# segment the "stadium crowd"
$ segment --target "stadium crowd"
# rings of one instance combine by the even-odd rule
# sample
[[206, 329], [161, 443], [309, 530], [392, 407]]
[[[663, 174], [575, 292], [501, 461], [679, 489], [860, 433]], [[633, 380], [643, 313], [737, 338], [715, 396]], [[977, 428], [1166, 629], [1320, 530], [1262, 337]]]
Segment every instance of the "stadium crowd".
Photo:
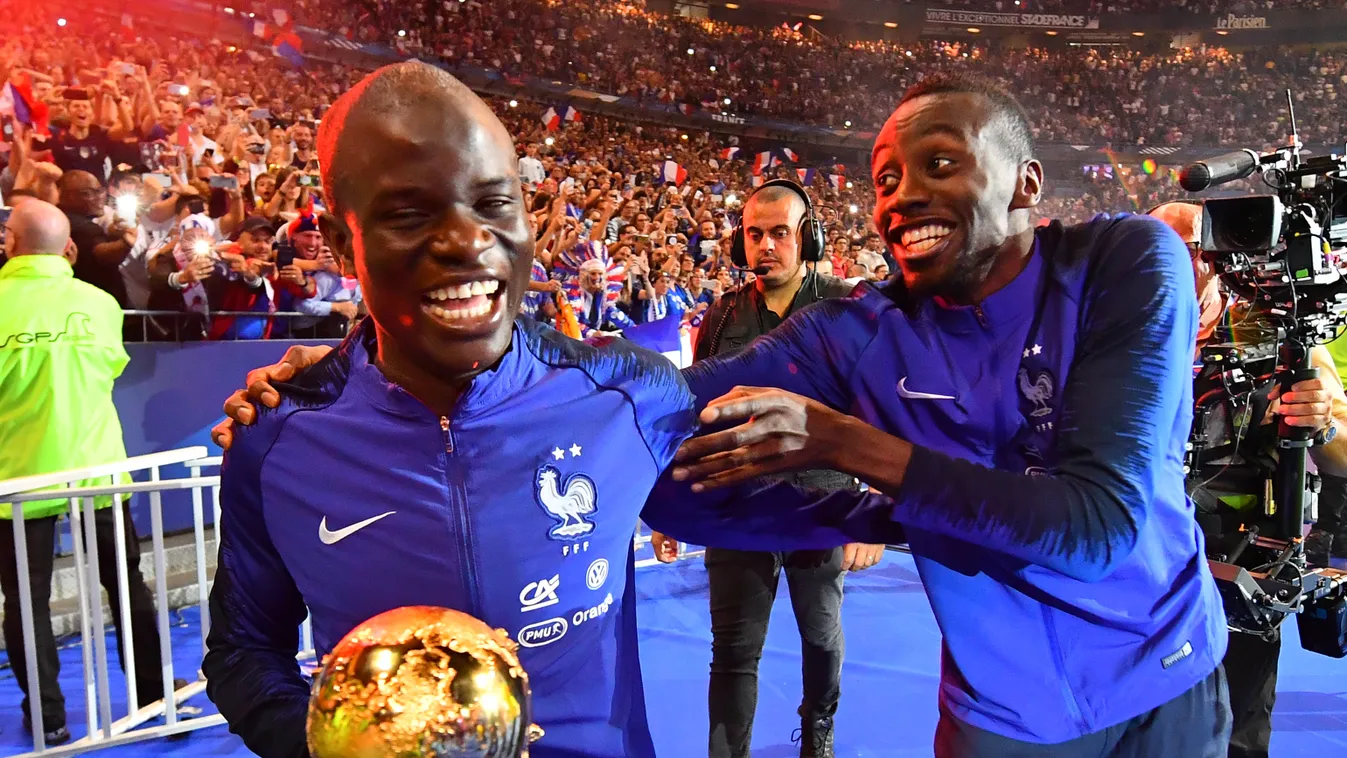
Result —
[[1330, 107], [1303, 108], [1302, 133], [1307, 142], [1332, 137], [1338, 125], [1332, 114], [1338, 86], [1347, 85], [1347, 54], [1277, 48], [1235, 54], [1220, 48], [1196, 48], [1157, 54], [1121, 48], [1005, 49], [955, 42], [896, 43], [834, 39], [802, 29], [749, 27], [649, 12], [636, 0], [602, 0], [581, 4], [531, 0], [447, 2], [377, 7], [335, 0], [311, 0], [296, 6], [297, 19], [360, 41], [381, 42], [423, 57], [437, 57], [450, 65], [471, 64], [505, 72], [577, 83], [596, 91], [723, 112], [862, 129], [879, 127], [902, 92], [923, 75], [943, 71], [993, 72], [1022, 94], [1040, 140], [1053, 142], [1164, 145], [1264, 145], [1284, 139], [1282, 92], [1293, 84], [1302, 103], [1324, 103]]
[[[340, 336], [360, 309], [360, 292], [324, 245], [315, 219], [324, 211], [314, 143], [315, 127], [334, 97], [364, 75], [363, 69], [314, 61], [297, 69], [268, 51], [147, 32], [129, 38], [109, 18], [56, 29], [49, 11], [0, 0], [17, 30], [0, 49], [0, 78], [24, 87], [49, 110], [50, 133], [8, 120], [0, 191], [58, 202], [71, 218], [80, 255], [76, 274], [113, 294], [126, 310], [178, 313], [127, 318], [129, 339], [261, 338], [294, 335]], [[1026, 104], [1035, 104], [1039, 140], [1087, 139], [1095, 145], [1115, 134], [1161, 129], [1168, 145], [1196, 138], [1270, 140], [1284, 127], [1270, 115], [1258, 130], [1254, 100], [1276, 89], [1237, 83], [1249, 76], [1287, 77], [1301, 71], [1300, 89], [1332, 100], [1343, 58], [1305, 52], [1245, 71], [1246, 58], [1217, 49], [1183, 51], [1162, 60], [1125, 52], [990, 51], [957, 43], [924, 43], [903, 51], [878, 43], [853, 43], [845, 60], [836, 46], [781, 29], [740, 34], [723, 25], [658, 17], [625, 3], [544, 6], [532, 25], [539, 54], [522, 55], [529, 44], [514, 22], [540, 9], [536, 0], [509, 0], [392, 8], [313, 0], [293, 6], [300, 20], [321, 15], [360, 38], [373, 37], [372, 18], [413, 29], [410, 45], [433, 44], [445, 58], [571, 78], [600, 89], [663, 99], [705, 87], [735, 103], [760, 99], [761, 109], [779, 115], [834, 117], [836, 97], [868, 102], [872, 122], [888, 111], [898, 90], [921, 71], [993, 66], [1025, 82]], [[549, 104], [494, 100], [491, 105], [516, 137], [525, 192], [538, 232], [536, 284], [526, 308], [550, 320], [559, 301], [576, 306], [581, 332], [608, 331], [680, 311], [690, 323], [726, 289], [753, 275], [729, 265], [729, 238], [741, 201], [757, 182], [777, 175], [809, 180], [830, 240], [823, 270], [854, 280], [885, 278], [894, 265], [869, 223], [872, 195], [867, 167], [772, 149], [774, 166], [755, 172], [750, 161], [764, 147], [731, 153], [734, 140], [582, 114], [559, 125], [542, 121]], [[1076, 222], [1102, 211], [1141, 210], [1177, 194], [1172, 170], [1098, 172], [1077, 178], [1071, 191], [1045, 201], [1043, 216]], [[692, 70], [671, 53], [687, 45], [697, 60], [724, 61], [724, 83], [679, 84], [671, 74]], [[835, 71], [858, 85], [792, 80], [792, 71]], [[1301, 122], [1306, 139], [1329, 135], [1327, 123], [1310, 112]], [[1045, 116], [1054, 102], [1077, 108], [1078, 122]], [[1201, 94], [1208, 100], [1239, 96], [1239, 102], [1183, 107]], [[633, 61], [630, 79], [617, 80], [616, 58]], [[598, 291], [609, 305], [590, 311]], [[1126, 116], [1100, 110], [1118, 102]], [[568, 57], [565, 70], [545, 67]]]

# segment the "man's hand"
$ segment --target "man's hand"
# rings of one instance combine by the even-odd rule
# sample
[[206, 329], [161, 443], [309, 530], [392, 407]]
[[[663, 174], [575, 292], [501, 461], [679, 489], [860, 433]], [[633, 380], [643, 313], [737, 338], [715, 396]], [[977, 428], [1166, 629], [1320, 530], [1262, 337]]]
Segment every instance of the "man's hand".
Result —
[[834, 468], [834, 459], [845, 433], [843, 428], [848, 417], [808, 398], [776, 389], [737, 387], [729, 393], [711, 402], [699, 417], [703, 425], [745, 420], [741, 426], [690, 440], [679, 449], [673, 474], [675, 481], [693, 481], [693, 492], [731, 485], [768, 475], [819, 468]]
[[354, 319], [358, 312], [358, 307], [356, 303], [348, 301], [332, 302], [332, 312], [340, 315], [349, 320]]
[[870, 545], [858, 543], [849, 543], [844, 548], [841, 567], [843, 571], [860, 571], [875, 566], [882, 558], [885, 545]]
[[307, 283], [304, 272], [298, 267], [292, 264], [279, 268], [278, 275], [278, 279], [292, 284], [303, 289]]
[[247, 390], [238, 390], [226, 400], [223, 410], [228, 417], [212, 429], [212, 440], [223, 449], [228, 450], [232, 443], [232, 426], [235, 421], [244, 425], [251, 425], [256, 419], [256, 409], [254, 404], [259, 402], [267, 407], [274, 408], [279, 405], [280, 395], [270, 382], [288, 382], [301, 372], [322, 360], [331, 350], [331, 346], [311, 346], [295, 345], [288, 348], [280, 362], [249, 371], [246, 381]]
[[661, 533], [656, 531], [652, 531], [651, 540], [651, 546], [657, 560], [662, 563], [671, 563], [677, 559], [679, 554], [679, 545], [678, 541]]
[[214, 262], [211, 258], [204, 256], [197, 256], [190, 260], [179, 272], [179, 281], [181, 285], [185, 286], [204, 281], [214, 273]]
[[1295, 383], [1290, 392], [1279, 395], [1280, 386], [1274, 389], [1268, 412], [1270, 418], [1274, 414], [1280, 414], [1289, 426], [1307, 427], [1317, 431], [1327, 428], [1332, 419], [1332, 399], [1327, 382], [1321, 378], [1314, 378]]

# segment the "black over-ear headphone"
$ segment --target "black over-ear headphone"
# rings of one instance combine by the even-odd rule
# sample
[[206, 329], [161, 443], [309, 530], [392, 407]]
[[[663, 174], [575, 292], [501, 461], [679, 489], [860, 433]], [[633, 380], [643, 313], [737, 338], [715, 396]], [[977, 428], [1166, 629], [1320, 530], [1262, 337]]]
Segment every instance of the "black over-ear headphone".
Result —
[[[816, 215], [810, 198], [804, 187], [788, 179], [774, 179], [766, 182], [754, 190], [745, 201], [745, 206], [759, 192], [767, 188], [776, 186], [789, 188], [804, 200], [806, 211], [799, 230], [800, 243], [799, 248], [802, 262], [818, 262], [823, 259], [825, 237], [822, 223]], [[745, 245], [742, 217], [740, 223], [733, 232], [731, 251], [731, 261], [736, 267], [748, 268]]]

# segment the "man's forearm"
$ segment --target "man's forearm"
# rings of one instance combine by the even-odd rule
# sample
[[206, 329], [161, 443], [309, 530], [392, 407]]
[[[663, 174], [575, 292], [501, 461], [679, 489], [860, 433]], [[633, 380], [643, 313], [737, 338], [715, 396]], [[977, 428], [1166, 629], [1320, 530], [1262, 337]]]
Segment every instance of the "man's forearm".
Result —
[[829, 468], [851, 475], [881, 492], [897, 492], [905, 478], [913, 447], [911, 443], [886, 433], [855, 417], [845, 416], [839, 427], [838, 444], [831, 446], [834, 453]]

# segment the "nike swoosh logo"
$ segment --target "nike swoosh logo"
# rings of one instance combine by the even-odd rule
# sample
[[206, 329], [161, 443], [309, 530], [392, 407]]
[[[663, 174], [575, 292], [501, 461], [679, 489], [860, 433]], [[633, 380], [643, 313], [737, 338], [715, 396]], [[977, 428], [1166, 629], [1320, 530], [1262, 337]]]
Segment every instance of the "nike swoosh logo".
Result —
[[321, 542], [326, 545], [333, 545], [366, 527], [396, 512], [390, 511], [335, 531], [328, 530], [325, 515], [320, 524], [319, 537]]
[[900, 396], [907, 399], [936, 400], [953, 400], [957, 398], [951, 396], [927, 393], [908, 390], [906, 387], [906, 376], [899, 381], [897, 388]]

